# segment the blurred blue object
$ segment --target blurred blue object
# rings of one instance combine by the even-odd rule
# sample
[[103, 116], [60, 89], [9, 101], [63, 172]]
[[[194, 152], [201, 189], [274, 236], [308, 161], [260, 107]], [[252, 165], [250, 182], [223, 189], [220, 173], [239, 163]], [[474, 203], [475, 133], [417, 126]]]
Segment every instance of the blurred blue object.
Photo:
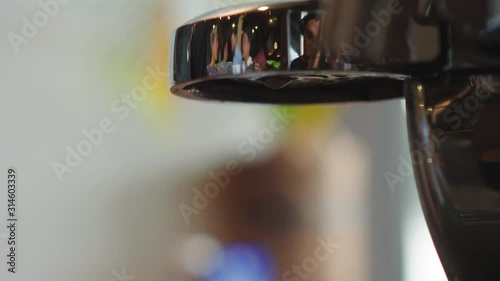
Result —
[[241, 65], [243, 63], [242, 52], [240, 46], [237, 45], [234, 52], [233, 61], [233, 65]]
[[264, 246], [256, 244], [231, 244], [223, 247], [221, 251], [215, 256], [212, 269], [204, 281], [271, 281], [275, 279], [275, 266], [274, 259], [270, 251]]

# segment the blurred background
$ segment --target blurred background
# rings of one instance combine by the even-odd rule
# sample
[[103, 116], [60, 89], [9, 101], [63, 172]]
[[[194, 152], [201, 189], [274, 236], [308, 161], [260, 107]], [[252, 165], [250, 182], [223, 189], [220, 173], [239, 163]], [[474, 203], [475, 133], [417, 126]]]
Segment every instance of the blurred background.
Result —
[[[132, 1], [27, 0], [2, 3], [0, 14], [0, 121], [0, 168], [15, 167], [18, 171], [17, 274], [8, 273], [5, 261], [1, 263], [0, 280], [73, 280], [77, 281], [184, 280], [226, 281], [309, 280], [389, 281], [446, 280], [422, 216], [412, 173], [400, 172], [409, 156], [403, 101], [398, 100], [369, 104], [282, 107], [278, 106], [190, 101], [171, 95], [167, 79], [170, 36], [173, 29], [194, 17], [217, 8], [249, 2], [236, 0]], [[156, 86], [138, 102], [127, 100], [136, 86], [142, 85], [145, 77], [153, 77]], [[7, 229], [0, 227], [0, 260], [7, 260]], [[7, 226], [7, 191], [0, 192], [0, 217]], [[268, 130], [276, 120], [282, 121], [279, 132]]]

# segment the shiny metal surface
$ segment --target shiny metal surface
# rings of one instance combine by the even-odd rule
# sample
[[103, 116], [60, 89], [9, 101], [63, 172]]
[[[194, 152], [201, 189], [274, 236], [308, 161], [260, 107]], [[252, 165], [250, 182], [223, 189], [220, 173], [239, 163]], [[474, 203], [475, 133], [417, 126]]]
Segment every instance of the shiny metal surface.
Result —
[[428, 225], [437, 249], [450, 280], [500, 280], [500, 268], [497, 263], [500, 258], [500, 114], [500, 97], [498, 85], [495, 81], [500, 81], [498, 76], [469, 76], [457, 77], [445, 82], [408, 82], [406, 92], [411, 151], [422, 204]]
[[[304, 1], [285, 3], [241, 6], [208, 14], [181, 27], [175, 32], [173, 50], [172, 93], [189, 98], [265, 102], [300, 103], [373, 100], [402, 97], [401, 81], [418, 68], [426, 76], [435, 76], [440, 70], [441, 42], [439, 25], [435, 23], [411, 21], [411, 3], [389, 0], [366, 5], [365, 1], [341, 1], [331, 2]], [[338, 86], [360, 81], [368, 83], [373, 82], [374, 86], [357, 89]], [[428, 40], [424, 46], [410, 43], [419, 40]]]
[[[401, 91], [393, 92], [393, 88], [400, 87], [399, 79], [393, 79], [393, 74], [410, 76], [422, 80], [433, 79], [468, 73], [488, 73], [500, 71], [500, 39], [500, 5], [498, 0], [461, 1], [449, 0], [356, 0], [314, 1], [271, 2], [232, 7], [206, 14], [180, 27], [173, 35], [171, 82], [173, 93], [187, 98], [280, 103], [305, 103], [372, 100], [401, 97]], [[366, 73], [377, 73], [382, 79], [366, 77], [389, 89], [385, 93], [363, 94], [359, 91], [345, 91], [336, 84], [329, 84], [333, 75], [352, 75], [358, 77]], [[296, 91], [296, 80], [300, 79], [300, 91]], [[301, 79], [314, 76], [316, 79]]]

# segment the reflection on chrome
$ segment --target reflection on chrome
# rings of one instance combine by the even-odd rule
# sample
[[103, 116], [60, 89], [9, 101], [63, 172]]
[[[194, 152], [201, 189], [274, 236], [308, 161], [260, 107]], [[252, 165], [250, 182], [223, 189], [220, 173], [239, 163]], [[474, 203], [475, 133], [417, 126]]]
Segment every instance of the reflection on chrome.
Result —
[[[402, 4], [396, 0], [389, 0], [387, 6], [380, 9], [366, 10], [366, 18], [360, 17], [361, 11], [351, 6], [332, 3], [320, 5], [317, 1], [298, 1], [286, 3], [240, 6], [231, 11], [223, 10], [205, 16], [201, 19], [193, 21], [179, 28], [174, 34], [173, 51], [172, 92], [186, 97], [197, 98], [201, 97], [189, 95], [193, 92], [200, 93], [205, 98], [211, 98], [208, 88], [198, 86], [212, 79], [225, 79], [226, 82], [253, 76], [298, 76], [317, 71], [375, 72], [385, 75], [389, 73], [402, 73], [401, 63], [413, 63], [432, 62], [440, 53], [438, 26], [429, 25], [426, 29], [426, 38], [433, 39], [425, 51], [409, 48], [405, 38], [416, 38], [415, 32], [416, 28], [407, 23], [409, 12], [404, 10]], [[348, 15], [360, 20], [348, 22], [342, 19]], [[280, 89], [292, 83], [277, 83], [283, 85], [271, 88]], [[312, 85], [319, 80], [311, 80]], [[388, 94], [389, 99], [394, 94]], [[227, 100], [239, 99], [234, 97]]]

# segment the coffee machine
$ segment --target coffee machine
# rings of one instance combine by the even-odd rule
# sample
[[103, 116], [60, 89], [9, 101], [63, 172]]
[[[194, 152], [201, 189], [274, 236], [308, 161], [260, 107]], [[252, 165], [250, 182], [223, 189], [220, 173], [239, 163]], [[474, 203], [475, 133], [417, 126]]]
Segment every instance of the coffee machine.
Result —
[[172, 94], [191, 99], [280, 104], [338, 103], [347, 102], [373, 102], [389, 99], [406, 99], [408, 130], [414, 170], [421, 203], [429, 229], [449, 281], [500, 281], [500, 136], [500, 0], [336, 0], [308, 1], [304, 0], [232, 6], [202, 16], [178, 28], [173, 34], [170, 61]]

